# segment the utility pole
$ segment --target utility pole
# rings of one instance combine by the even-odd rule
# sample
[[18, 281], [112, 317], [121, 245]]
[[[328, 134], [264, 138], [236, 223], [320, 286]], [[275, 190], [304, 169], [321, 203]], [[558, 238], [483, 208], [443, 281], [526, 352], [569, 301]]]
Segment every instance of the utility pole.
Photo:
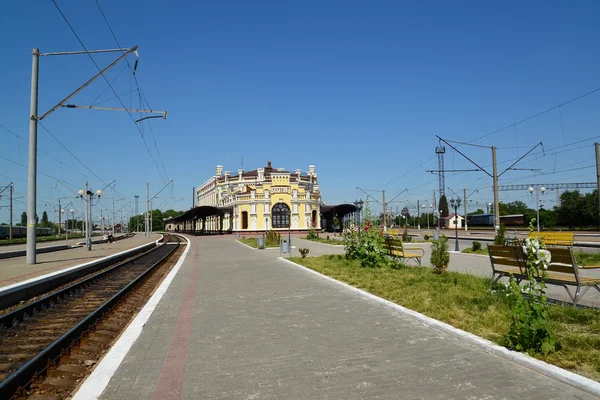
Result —
[[9, 222], [9, 239], [12, 240], [12, 236], [13, 216], [13, 184], [11, 183], [9, 190], [10, 196], [10, 200], [9, 207], [10, 211]]
[[[69, 105], [64, 104], [69, 100], [118, 63], [132, 53], [137, 54], [137, 45], [132, 48], [126, 48], [102, 50], [42, 53], [40, 53], [38, 48], [34, 48], [32, 54], [32, 71], [30, 105], [28, 169], [27, 216], [27, 236], [26, 259], [27, 264], [36, 264], [36, 229], [37, 223], [36, 219], [37, 179], [37, 130], [38, 122], [41, 121], [61, 107], [78, 108], [77, 106]], [[39, 60], [39, 56], [50, 56], [84, 54], [99, 53], [106, 53], [109, 52], [121, 52], [122, 55], [87, 81], [75, 90], [49, 110], [44, 114], [38, 117], [38, 94]], [[159, 112], [163, 114], [163, 118], [166, 118], [166, 112]], [[152, 115], [144, 118], [155, 118]], [[142, 110], [148, 112], [153, 112], [153, 110]], [[113, 110], [126, 110], [124, 109], [110, 109]]]
[[101, 226], [102, 234], [104, 234], [105, 228], [104, 223], [103, 210], [100, 210], [101, 216]]
[[195, 206], [195, 187], [193, 187], [192, 190], [192, 210]]
[[597, 190], [599, 202], [599, 214], [598, 225], [598, 229], [600, 229], [600, 145], [597, 141], [595, 144], [596, 165], [596, 169], [598, 188]]
[[495, 230], [499, 229], [500, 223], [500, 210], [499, 206], [498, 185], [498, 175], [497, 171], [496, 150], [496, 146], [491, 146], [492, 153], [493, 175], [493, 181], [494, 203], [494, 210], [495, 226]]
[[148, 237], [149, 237], [149, 229], [148, 231], [149, 225], [149, 219], [148, 221], [149, 213], [149, 183], [147, 183], [146, 186], [146, 206], [145, 225], [145, 236]]
[[27, 211], [27, 239], [26, 264], [36, 264], [36, 210], [37, 188], [37, 140], [38, 110], [38, 87], [39, 48], [34, 48], [32, 54], [32, 76], [31, 87], [30, 110], [29, 137], [28, 172], [28, 188]]
[[418, 199], [417, 202], [417, 210], [418, 226], [419, 231], [420, 229], [420, 204]]
[[58, 225], [57, 234], [57, 238], [59, 238], [61, 233], [61, 213], [62, 209], [61, 208], [61, 203], [59, 198], [58, 201]]
[[464, 215], [465, 227], [465, 231], [468, 231], [467, 220], [467, 197], [466, 190], [468, 189], [463, 189], [464, 193], [463, 195], [464, 205]]
[[138, 212], [139, 214], [138, 207], [139, 195], [134, 195], [135, 203], [135, 208], [136, 224], [136, 228], [138, 234], [139, 232], [139, 217]]
[[386, 232], [387, 232], [386, 219], [386, 205], [385, 194], [385, 190], [382, 190], [382, 197], [383, 215], [383, 231]]

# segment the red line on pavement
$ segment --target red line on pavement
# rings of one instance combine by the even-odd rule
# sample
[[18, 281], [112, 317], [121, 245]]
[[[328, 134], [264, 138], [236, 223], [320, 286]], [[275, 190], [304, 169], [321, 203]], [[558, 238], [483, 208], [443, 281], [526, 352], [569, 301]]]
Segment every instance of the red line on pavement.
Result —
[[186, 364], [187, 354], [193, 318], [193, 312], [196, 294], [198, 270], [198, 254], [195, 250], [193, 257], [194, 263], [192, 272], [189, 280], [178, 315], [176, 326], [166, 358], [162, 368], [158, 384], [154, 396], [154, 400], [161, 400], [180, 399], [184, 372]]

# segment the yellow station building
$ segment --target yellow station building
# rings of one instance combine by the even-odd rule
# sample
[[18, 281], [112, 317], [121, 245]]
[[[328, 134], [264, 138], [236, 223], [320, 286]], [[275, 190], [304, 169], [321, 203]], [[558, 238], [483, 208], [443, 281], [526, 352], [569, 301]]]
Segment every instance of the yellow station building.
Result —
[[223, 211], [220, 215], [211, 216], [201, 222], [209, 227], [218, 225], [223, 231], [243, 233], [257, 233], [269, 230], [294, 231], [308, 231], [311, 227], [320, 230], [321, 194], [314, 165], [310, 165], [306, 174], [297, 168], [293, 173], [282, 168], [273, 168], [269, 160], [267, 166], [250, 171], [238, 170], [236, 176], [227, 171], [223, 172], [222, 165], [217, 165], [215, 174], [195, 190], [197, 207], [214, 208]]

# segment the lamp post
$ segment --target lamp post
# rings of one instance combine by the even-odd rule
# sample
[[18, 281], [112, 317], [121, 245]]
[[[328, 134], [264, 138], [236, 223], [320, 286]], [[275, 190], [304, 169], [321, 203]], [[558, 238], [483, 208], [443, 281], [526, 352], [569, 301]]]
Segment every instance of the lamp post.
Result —
[[540, 232], [539, 209], [540, 208], [539, 201], [539, 192], [541, 191], [542, 195], [546, 192], [546, 188], [542, 186], [538, 189], [537, 185], [535, 186], [529, 187], [529, 191], [532, 195], [535, 190], [536, 196], [536, 206], [537, 220], [536, 218], [537, 226], [537, 231]]
[[358, 235], [360, 238], [361, 230], [361, 213], [364, 202], [361, 197], [361, 199], [359, 200], [357, 199], [354, 203], [354, 204], [357, 208], [358, 213], [357, 214], [357, 221]]
[[95, 193], [89, 188], [87, 180], [85, 190], [81, 189], [78, 192], [79, 197], [83, 199], [85, 195], [86, 211], [86, 222], [87, 220], [86, 229], [86, 246], [88, 249], [88, 251], [91, 251], [92, 245], [92, 238], [91, 240], [92, 232], [92, 222], [91, 213], [92, 201], [95, 195], [99, 199], [102, 194], [102, 190], [97, 190]]
[[74, 219], [74, 209], [70, 209], [71, 217], [72, 217], [71, 220], [71, 229], [75, 228], [76, 231], [76, 223]]
[[454, 210], [454, 214], [455, 234], [455, 251], [459, 253], [458, 232], [458, 220], [457, 209], [460, 207], [461, 203], [461, 199], [458, 197], [457, 199], [451, 198], [450, 202], [451, 206]]

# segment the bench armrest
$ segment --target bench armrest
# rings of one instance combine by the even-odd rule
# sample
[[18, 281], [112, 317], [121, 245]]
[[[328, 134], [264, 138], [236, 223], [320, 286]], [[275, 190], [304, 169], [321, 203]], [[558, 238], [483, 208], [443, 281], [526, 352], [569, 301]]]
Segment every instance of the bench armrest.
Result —
[[600, 267], [600, 266], [578, 266], [579, 269], [599, 269]]

